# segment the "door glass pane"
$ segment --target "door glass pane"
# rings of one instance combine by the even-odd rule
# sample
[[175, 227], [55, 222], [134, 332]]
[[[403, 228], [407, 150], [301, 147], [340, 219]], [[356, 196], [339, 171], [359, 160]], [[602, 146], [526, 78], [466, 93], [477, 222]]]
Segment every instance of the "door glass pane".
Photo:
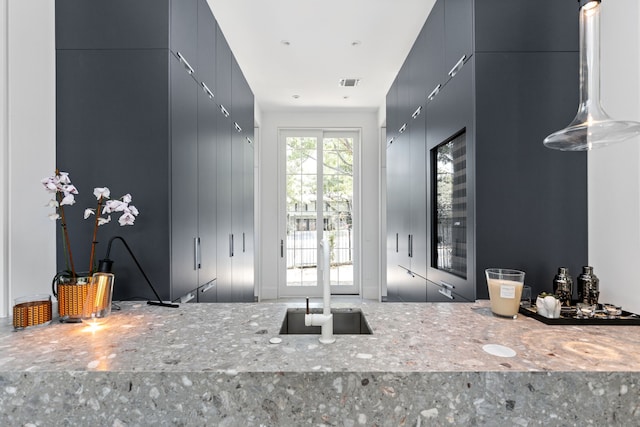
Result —
[[466, 258], [467, 252], [466, 233], [467, 212], [466, 173], [466, 151], [465, 132], [453, 139], [436, 147], [436, 166], [434, 170], [436, 174], [435, 209], [435, 248], [435, 267], [466, 279]]
[[353, 221], [353, 138], [323, 138], [323, 204], [322, 208], [323, 218], [323, 230], [329, 243], [330, 253], [330, 278], [332, 286], [352, 286], [354, 282], [353, 263], [354, 244]]
[[317, 138], [290, 137], [286, 139], [286, 172], [287, 239], [286, 270], [286, 286], [317, 286], [317, 234], [316, 230], [317, 214], [316, 204], [317, 186]]

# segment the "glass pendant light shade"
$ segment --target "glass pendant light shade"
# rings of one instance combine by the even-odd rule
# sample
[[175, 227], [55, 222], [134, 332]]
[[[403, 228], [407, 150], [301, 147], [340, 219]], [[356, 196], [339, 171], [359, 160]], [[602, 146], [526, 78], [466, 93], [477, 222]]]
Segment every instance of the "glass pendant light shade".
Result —
[[577, 114], [573, 121], [565, 128], [553, 133], [545, 138], [544, 145], [549, 148], [565, 151], [586, 151], [616, 143], [640, 135], [640, 123], [632, 121], [620, 121], [611, 119], [601, 106], [600, 99], [600, 4], [601, 0], [580, 0], [580, 13], [580, 102]]

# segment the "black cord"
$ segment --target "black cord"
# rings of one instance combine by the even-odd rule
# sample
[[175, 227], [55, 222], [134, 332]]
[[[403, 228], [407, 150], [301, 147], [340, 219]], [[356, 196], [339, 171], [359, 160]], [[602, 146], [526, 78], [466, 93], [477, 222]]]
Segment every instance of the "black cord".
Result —
[[122, 242], [129, 253], [148, 284], [156, 297], [159, 301], [147, 301], [147, 305], [155, 305], [167, 307], [176, 308], [180, 306], [177, 304], [167, 303], [163, 302], [159, 295], [151, 283], [149, 279], [135, 256], [129, 246], [124, 239], [120, 236], [114, 236], [109, 240], [106, 254], [105, 259], [101, 260], [100, 263], [99, 271], [104, 271], [103, 268], [110, 270], [113, 263], [109, 258], [111, 247], [114, 240], [119, 240]]

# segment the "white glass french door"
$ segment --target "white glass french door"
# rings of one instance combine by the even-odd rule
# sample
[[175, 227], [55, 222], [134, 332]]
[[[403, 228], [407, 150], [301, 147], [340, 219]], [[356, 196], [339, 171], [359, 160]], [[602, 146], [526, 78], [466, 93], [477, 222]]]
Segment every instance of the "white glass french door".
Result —
[[356, 245], [358, 232], [357, 215], [357, 149], [359, 141], [359, 131], [280, 130], [280, 157], [282, 161], [280, 185], [280, 253], [281, 257], [279, 295], [283, 297], [292, 296], [319, 296], [322, 292], [322, 276], [317, 264], [321, 259], [319, 242], [325, 237], [329, 247], [331, 290], [333, 294], [359, 294]]

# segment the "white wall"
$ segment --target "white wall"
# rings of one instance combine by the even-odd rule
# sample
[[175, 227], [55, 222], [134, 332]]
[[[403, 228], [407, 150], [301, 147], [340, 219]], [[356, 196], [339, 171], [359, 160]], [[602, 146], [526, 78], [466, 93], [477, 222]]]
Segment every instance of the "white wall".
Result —
[[3, 83], [0, 90], [6, 90], [6, 105], [0, 106], [0, 114], [7, 123], [3, 123], [0, 139], [2, 146], [0, 161], [2, 168], [0, 203], [0, 216], [3, 247], [0, 265], [0, 286], [4, 300], [0, 308], [0, 316], [7, 316], [13, 297], [38, 293], [50, 293], [50, 284], [55, 271], [55, 224], [47, 218], [48, 210], [43, 205], [49, 200], [39, 181], [55, 170], [55, 65], [54, 2], [49, 0], [1, 0], [0, 6], [7, 15], [7, 26], [0, 16], [3, 34], [0, 39], [7, 42], [0, 51]]
[[361, 262], [362, 294], [364, 298], [377, 300], [379, 296], [378, 254], [379, 250], [379, 220], [378, 211], [379, 177], [378, 148], [379, 132], [377, 111], [363, 112], [353, 112], [344, 110], [329, 112], [262, 112], [260, 159], [260, 181], [261, 191], [259, 195], [261, 216], [259, 220], [261, 233], [261, 262], [258, 268], [261, 273], [261, 299], [274, 299], [278, 297], [277, 287], [278, 283], [279, 248], [278, 221], [278, 128], [361, 128], [361, 150], [360, 154], [361, 164], [361, 212], [367, 213], [361, 216], [362, 231], [361, 238], [362, 243]]
[[[632, 141], [590, 152], [588, 161], [589, 179], [589, 261], [600, 280], [601, 301], [610, 301], [620, 304], [629, 311], [640, 312], [640, 283], [636, 269], [640, 263], [640, 137]], [[640, 121], [640, 8], [637, 0], [609, 0], [602, 2], [601, 42], [602, 74], [601, 89], [603, 106], [614, 119]]]

